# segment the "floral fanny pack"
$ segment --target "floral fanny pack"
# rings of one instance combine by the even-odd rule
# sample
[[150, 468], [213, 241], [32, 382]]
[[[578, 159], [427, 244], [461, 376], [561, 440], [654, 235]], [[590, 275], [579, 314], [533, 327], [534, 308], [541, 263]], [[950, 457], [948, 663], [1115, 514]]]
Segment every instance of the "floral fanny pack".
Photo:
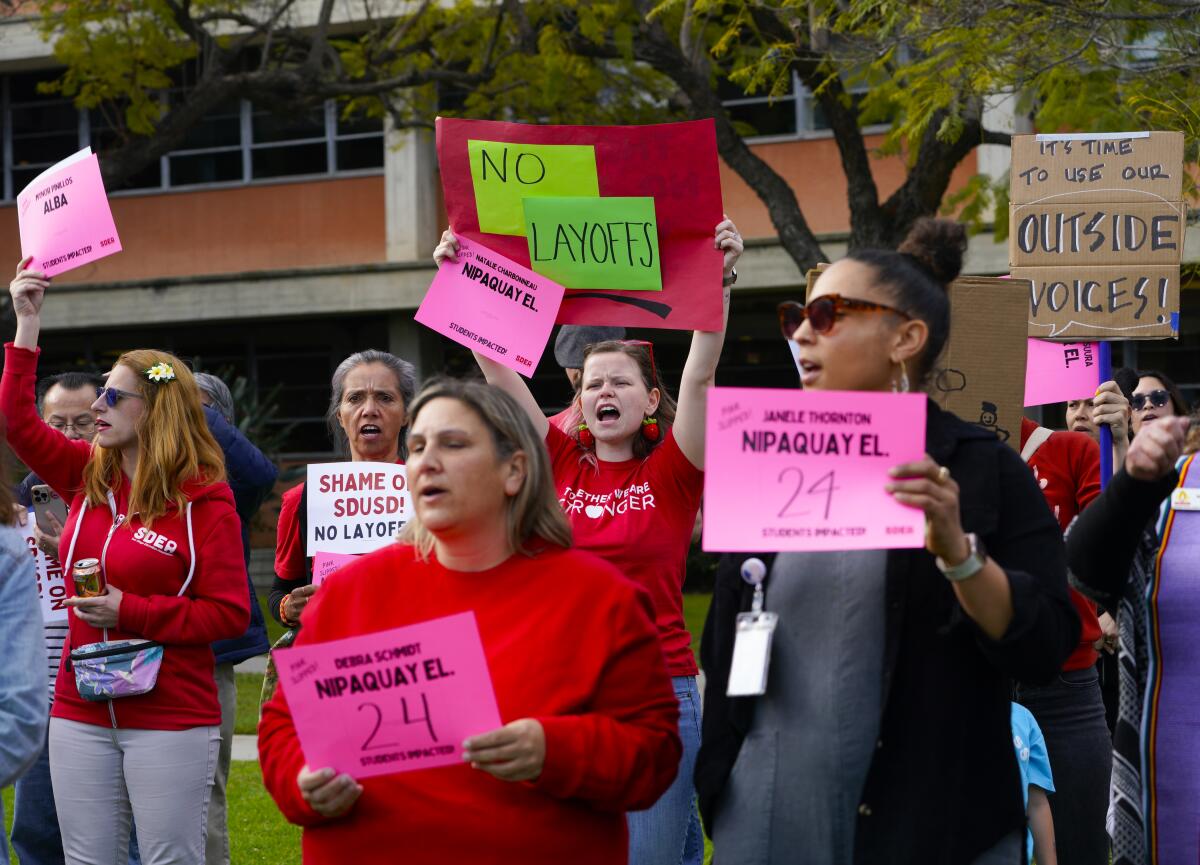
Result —
[[93, 642], [70, 652], [69, 659], [73, 668], [76, 686], [80, 696], [89, 701], [103, 701], [148, 693], [155, 687], [163, 656], [163, 643], [141, 639]]

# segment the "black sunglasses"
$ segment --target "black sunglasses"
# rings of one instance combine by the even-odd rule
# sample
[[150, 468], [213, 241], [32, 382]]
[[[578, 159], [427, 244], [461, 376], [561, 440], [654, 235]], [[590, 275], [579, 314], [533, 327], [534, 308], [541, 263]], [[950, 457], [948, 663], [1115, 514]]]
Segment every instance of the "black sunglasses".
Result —
[[1137, 411], [1141, 411], [1147, 408], [1147, 401], [1152, 406], [1158, 408], [1164, 407], [1171, 401], [1169, 391], [1162, 389], [1157, 389], [1147, 393], [1135, 393], [1130, 396], [1130, 404], [1133, 410]]
[[890, 306], [873, 302], [844, 297], [836, 294], [827, 294], [814, 299], [804, 306], [794, 301], [787, 301], [779, 305], [777, 309], [781, 330], [785, 339], [792, 339], [796, 331], [806, 318], [814, 331], [819, 334], [826, 334], [831, 331], [837, 319], [847, 312], [888, 312], [898, 315], [907, 320], [912, 318], [908, 313]]
[[110, 387], [95, 387], [97, 399], [103, 397], [108, 407], [115, 407], [121, 398], [142, 398], [140, 394], [125, 391]]

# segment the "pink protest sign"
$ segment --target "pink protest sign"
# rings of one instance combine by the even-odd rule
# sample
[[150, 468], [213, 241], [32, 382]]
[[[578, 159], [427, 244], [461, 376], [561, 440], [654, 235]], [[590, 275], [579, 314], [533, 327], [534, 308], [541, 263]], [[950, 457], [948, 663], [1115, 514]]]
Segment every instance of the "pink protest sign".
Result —
[[814, 551], [924, 547], [924, 518], [921, 511], [897, 503], [885, 489], [891, 467], [921, 459], [925, 453], [926, 395], [918, 394], [730, 388], [711, 388], [707, 408], [703, 549], [716, 552]]
[[321, 552], [316, 552], [313, 558], [313, 585], [319, 586], [333, 573], [352, 562], [358, 557], [353, 554], [344, 554]]
[[1028, 340], [1024, 406], [1033, 406], [1093, 397], [1100, 382], [1099, 347], [1097, 343], [1056, 343], [1032, 338]]
[[414, 319], [431, 329], [510, 368], [527, 377], [532, 377], [546, 345], [564, 295], [562, 286], [477, 243], [461, 236], [457, 262], [443, 262]]
[[97, 157], [88, 147], [42, 172], [21, 191], [17, 198], [19, 228], [23, 258], [32, 256], [31, 268], [43, 271], [48, 276], [54, 276], [122, 250], [105, 191]]
[[474, 613], [470, 611], [399, 628], [329, 642], [274, 650], [277, 669], [307, 764], [314, 769], [328, 767], [361, 778], [462, 763], [462, 740], [492, 730], [502, 725]]

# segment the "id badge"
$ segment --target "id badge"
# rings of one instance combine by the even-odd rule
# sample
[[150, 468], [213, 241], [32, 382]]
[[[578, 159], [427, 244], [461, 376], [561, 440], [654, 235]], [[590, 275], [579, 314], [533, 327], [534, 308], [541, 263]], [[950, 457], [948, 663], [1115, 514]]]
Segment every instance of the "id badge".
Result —
[[1200, 489], [1194, 488], [1181, 488], [1174, 489], [1171, 496], [1171, 509], [1177, 511], [1200, 511]]
[[736, 623], [735, 640], [726, 696], [734, 697], [747, 696], [760, 696], [765, 694], [773, 635], [778, 623], [778, 614], [771, 612], [750, 612], [738, 614]]

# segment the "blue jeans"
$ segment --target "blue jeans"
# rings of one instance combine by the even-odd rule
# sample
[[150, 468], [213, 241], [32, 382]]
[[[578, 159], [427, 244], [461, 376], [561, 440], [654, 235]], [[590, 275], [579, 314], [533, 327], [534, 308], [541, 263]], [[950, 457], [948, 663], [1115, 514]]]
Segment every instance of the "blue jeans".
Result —
[[[64, 865], [65, 861], [49, 767], [48, 741], [37, 761], [16, 783], [14, 791], [14, 812], [11, 835], [12, 847], [21, 865]], [[129, 850], [129, 865], [140, 865], [140, 856], [135, 832], [131, 826]]]
[[702, 865], [704, 854], [704, 841], [697, 809], [693, 781], [693, 772], [700, 741], [701, 703], [695, 677], [674, 677], [672, 681], [680, 709], [679, 730], [683, 751], [678, 773], [672, 785], [650, 809], [626, 813], [630, 842], [629, 865]]

